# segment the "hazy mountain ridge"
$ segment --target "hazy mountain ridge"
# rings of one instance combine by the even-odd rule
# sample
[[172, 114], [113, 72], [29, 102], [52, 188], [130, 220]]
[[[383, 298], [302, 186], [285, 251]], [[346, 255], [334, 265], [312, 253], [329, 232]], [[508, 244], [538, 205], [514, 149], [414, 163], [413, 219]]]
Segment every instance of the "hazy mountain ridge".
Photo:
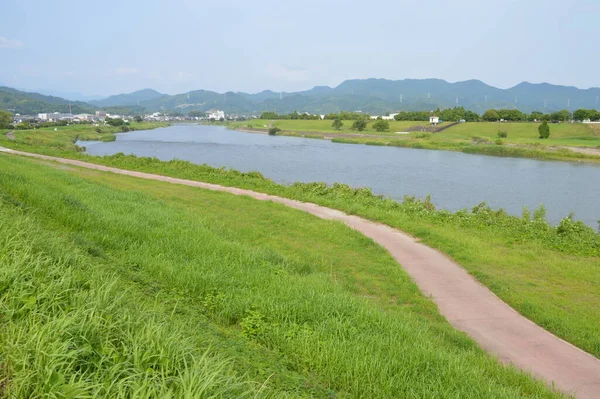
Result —
[[153, 89], [143, 89], [130, 93], [126, 93], [115, 95], [110, 96], [106, 98], [94, 101], [90, 101], [90, 103], [98, 107], [113, 106], [119, 106], [138, 105], [138, 102], [143, 102], [153, 100], [161, 97], [164, 95], [159, 92]]
[[[452, 83], [439, 79], [416, 79], [392, 80], [371, 78], [347, 80], [335, 87], [317, 86], [309, 90], [296, 92], [276, 92], [268, 90], [253, 94], [241, 92], [218, 93], [206, 90], [196, 90], [174, 95], [162, 94], [152, 88], [116, 95], [88, 103], [70, 102], [78, 109], [94, 109], [100, 107], [128, 107], [147, 112], [158, 111], [180, 112], [184, 114], [192, 110], [205, 111], [212, 109], [221, 109], [228, 113], [239, 114], [259, 114], [264, 111], [283, 113], [295, 111], [322, 114], [342, 111], [361, 111], [373, 114], [380, 114], [402, 110], [411, 111], [461, 106], [481, 114], [486, 110], [492, 108], [518, 109], [525, 112], [537, 111], [550, 112], [562, 109], [575, 110], [581, 108], [591, 109], [600, 107], [600, 88], [581, 89], [571, 86], [523, 82], [509, 89], [496, 88], [478, 80], [470, 80]], [[22, 113], [30, 113], [68, 110], [69, 101], [59, 97], [48, 96], [0, 87], [0, 107]]]
[[10, 110], [16, 113], [31, 115], [46, 112], [69, 112], [70, 109], [73, 114], [93, 112], [96, 107], [84, 102], [70, 101], [63, 98], [52, 96], [48, 96], [37, 93], [26, 92], [7, 87], [0, 87], [0, 109], [5, 109]]

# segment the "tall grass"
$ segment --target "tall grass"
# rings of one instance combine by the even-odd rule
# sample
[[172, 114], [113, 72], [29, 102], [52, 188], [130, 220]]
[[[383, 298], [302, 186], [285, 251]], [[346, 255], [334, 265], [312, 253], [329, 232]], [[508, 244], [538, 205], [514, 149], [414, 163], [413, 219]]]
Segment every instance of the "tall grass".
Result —
[[[560, 396], [521, 372], [503, 366], [479, 349], [469, 338], [450, 327], [386, 252], [368, 239], [338, 223], [323, 221], [277, 204], [262, 203], [246, 198], [97, 172], [55, 169], [32, 161], [0, 154], [0, 189], [4, 219], [13, 229], [2, 229], [3, 244], [16, 240], [2, 257], [3, 284], [10, 288], [1, 293], [2, 309], [29, 309], [19, 318], [2, 318], [1, 352], [6, 356], [5, 388], [20, 397], [64, 394], [59, 389], [81, 389], [87, 396], [194, 397], [239, 397], [246, 393], [276, 397], [362, 398], [367, 397], [490, 397], [503, 398]], [[35, 262], [17, 249], [27, 247], [27, 238], [40, 237], [25, 250], [43, 256]], [[19, 211], [32, 222], [12, 223]], [[33, 361], [36, 379], [25, 365]], [[60, 248], [77, 255], [61, 256]]]
[[570, 342], [600, 358], [600, 315], [596, 310], [600, 305], [600, 294], [596, 288], [600, 283], [600, 236], [591, 228], [565, 217], [558, 226], [549, 225], [544, 218], [542, 209], [533, 215], [527, 210], [522, 217], [509, 216], [503, 211], [494, 211], [484, 205], [452, 213], [436, 209], [432, 203], [408, 198], [402, 203], [373, 195], [368, 189], [354, 190], [347, 186], [338, 184], [331, 186], [321, 183], [298, 183], [291, 186], [279, 185], [255, 172], [245, 173], [177, 160], [163, 162], [155, 158], [141, 158], [120, 154], [104, 157], [94, 157], [72, 152], [63, 152], [35, 147], [39, 151], [111, 166], [250, 189], [336, 208], [405, 230], [451, 256], [508, 303], [527, 317]]
[[25, 398], [166, 397], [197, 398], [248, 397], [256, 388], [232, 374], [230, 362], [210, 349], [200, 349], [181, 324], [158, 309], [159, 305], [126, 290], [116, 276], [99, 271], [72, 247], [37, 227], [36, 222], [21, 211], [8, 208], [5, 203], [0, 209], [0, 374], [0, 396]]

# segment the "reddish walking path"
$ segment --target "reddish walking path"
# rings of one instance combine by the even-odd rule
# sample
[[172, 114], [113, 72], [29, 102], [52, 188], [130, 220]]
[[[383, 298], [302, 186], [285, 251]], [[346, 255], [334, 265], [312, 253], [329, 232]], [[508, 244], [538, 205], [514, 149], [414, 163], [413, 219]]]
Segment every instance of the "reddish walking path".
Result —
[[54, 161], [85, 168], [197, 187], [281, 203], [287, 206], [305, 211], [321, 218], [341, 221], [370, 238], [388, 250], [409, 274], [425, 295], [432, 298], [441, 312], [454, 327], [468, 334], [483, 348], [503, 361], [529, 372], [561, 390], [582, 399], [600, 399], [600, 360], [553, 335], [522, 316], [502, 301], [459, 266], [439, 252], [420, 243], [410, 236], [388, 226], [311, 203], [306, 203], [242, 189], [139, 172], [125, 170], [77, 161], [5, 149], [0, 147], [0, 151], [20, 155]]

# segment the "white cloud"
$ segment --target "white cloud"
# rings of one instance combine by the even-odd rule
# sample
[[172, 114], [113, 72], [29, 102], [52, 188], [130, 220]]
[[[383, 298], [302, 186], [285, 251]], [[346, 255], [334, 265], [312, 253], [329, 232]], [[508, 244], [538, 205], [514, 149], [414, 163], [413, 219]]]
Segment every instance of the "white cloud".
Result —
[[22, 47], [24, 45], [22, 41], [13, 39], [8, 39], [4, 37], [0, 37], [0, 48], [10, 49], [14, 49]]
[[120, 67], [115, 69], [115, 73], [121, 75], [136, 74], [141, 72], [141, 69], [133, 67]]
[[308, 72], [306, 69], [298, 68], [292, 68], [277, 64], [269, 64], [267, 67], [266, 72], [274, 78], [284, 80], [291, 82], [302, 82], [308, 80]]

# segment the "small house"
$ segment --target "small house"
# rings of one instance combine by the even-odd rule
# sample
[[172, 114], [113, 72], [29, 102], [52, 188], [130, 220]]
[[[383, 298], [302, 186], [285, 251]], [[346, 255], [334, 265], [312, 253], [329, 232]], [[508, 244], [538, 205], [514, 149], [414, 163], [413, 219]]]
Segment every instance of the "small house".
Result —
[[430, 118], [430, 123], [432, 126], [436, 126], [439, 122], [439, 117], [434, 115], [431, 115]]

